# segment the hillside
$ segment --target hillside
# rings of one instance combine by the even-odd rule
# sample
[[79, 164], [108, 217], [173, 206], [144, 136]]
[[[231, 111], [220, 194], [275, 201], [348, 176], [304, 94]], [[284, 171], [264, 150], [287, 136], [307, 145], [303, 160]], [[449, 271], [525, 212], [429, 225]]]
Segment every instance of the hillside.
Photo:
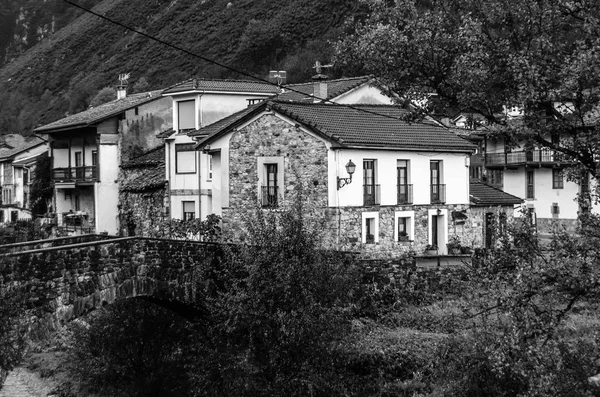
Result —
[[[7, 60], [0, 70], [0, 133], [29, 133], [36, 126], [85, 109], [96, 92], [106, 86], [114, 86], [119, 73], [130, 72], [132, 84], [144, 76], [149, 83], [149, 89], [165, 87], [195, 75], [218, 78], [237, 78], [235, 73], [169, 48], [96, 17], [77, 10], [60, 0], [18, 2], [9, 0], [2, 0], [0, 20], [5, 22], [0, 29], [0, 57]], [[329, 61], [332, 53], [330, 42], [343, 33], [345, 22], [365, 13], [355, 0], [280, 0], [276, 2], [264, 0], [128, 0], [80, 0], [80, 4], [87, 6], [95, 4], [94, 11], [151, 35], [240, 70], [264, 77], [273, 69], [288, 71], [288, 82], [304, 81], [315, 73], [311, 66], [315, 60]], [[333, 70], [331, 76], [339, 76], [343, 70]]]

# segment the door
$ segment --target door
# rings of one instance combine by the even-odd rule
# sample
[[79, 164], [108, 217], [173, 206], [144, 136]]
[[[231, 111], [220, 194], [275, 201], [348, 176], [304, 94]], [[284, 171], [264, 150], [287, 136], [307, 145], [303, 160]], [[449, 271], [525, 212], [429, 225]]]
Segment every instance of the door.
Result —
[[440, 247], [439, 244], [439, 234], [438, 221], [439, 216], [435, 215], [432, 215], [431, 220], [431, 244], [437, 246], [439, 250]]
[[363, 177], [364, 199], [364, 205], [371, 205], [375, 204], [375, 164], [375, 160], [363, 160]]

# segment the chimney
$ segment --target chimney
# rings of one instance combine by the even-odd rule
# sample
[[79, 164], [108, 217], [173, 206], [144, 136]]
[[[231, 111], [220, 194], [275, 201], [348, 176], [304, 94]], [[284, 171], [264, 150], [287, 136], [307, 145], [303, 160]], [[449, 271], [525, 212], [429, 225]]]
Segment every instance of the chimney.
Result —
[[127, 90], [128, 80], [131, 74], [127, 73], [125, 74], [119, 74], [119, 84], [117, 87], [117, 99], [122, 99], [126, 97], [127, 95]]
[[331, 67], [334, 65], [323, 65], [317, 60], [314, 67], [318, 73], [312, 77], [313, 82], [313, 94], [314, 102], [320, 102], [326, 99], [328, 95], [328, 88], [326, 80], [330, 77], [322, 73], [322, 69]]

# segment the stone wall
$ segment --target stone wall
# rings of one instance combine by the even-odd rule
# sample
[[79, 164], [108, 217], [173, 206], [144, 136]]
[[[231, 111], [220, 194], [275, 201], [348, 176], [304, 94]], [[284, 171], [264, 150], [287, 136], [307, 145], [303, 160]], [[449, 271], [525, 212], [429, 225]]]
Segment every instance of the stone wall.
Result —
[[169, 220], [169, 203], [167, 189], [163, 188], [150, 189], [141, 192], [123, 191], [119, 191], [120, 233], [123, 236], [139, 236], [152, 237], [161, 235], [161, 228], [165, 220]]
[[256, 207], [259, 183], [258, 158], [263, 157], [277, 157], [283, 159], [283, 170], [277, 170], [283, 173], [283, 196], [287, 199], [297, 190], [300, 184], [304, 185], [311, 200], [311, 205], [318, 209], [327, 205], [327, 160], [328, 152], [324, 141], [306, 133], [273, 115], [265, 115], [234, 133], [230, 141], [230, 179], [229, 183], [230, 197], [229, 208], [223, 209], [223, 219], [224, 231], [234, 235], [239, 234], [239, 228], [242, 224], [241, 219], [243, 212]]
[[204, 265], [218, 257], [221, 252], [221, 246], [215, 244], [173, 240], [164, 240], [141, 238], [123, 238], [107, 241], [101, 241], [4, 255], [0, 263], [0, 288], [24, 287], [30, 293], [27, 303], [32, 337], [42, 337], [66, 322], [116, 300], [141, 296], [150, 296], [159, 301], [189, 303], [199, 298], [195, 277]]

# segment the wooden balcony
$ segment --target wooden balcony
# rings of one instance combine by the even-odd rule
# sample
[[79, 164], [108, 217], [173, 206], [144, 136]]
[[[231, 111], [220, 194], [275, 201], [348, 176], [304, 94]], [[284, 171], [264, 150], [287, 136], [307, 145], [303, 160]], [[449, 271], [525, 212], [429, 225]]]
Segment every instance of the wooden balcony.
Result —
[[485, 160], [485, 166], [489, 168], [507, 168], [523, 166], [553, 167], [557, 165], [570, 163], [565, 160], [564, 154], [548, 149], [534, 149], [536, 150], [524, 151], [515, 151], [503, 153], [488, 153], [484, 156]]
[[55, 182], [93, 182], [97, 181], [98, 177], [98, 171], [97, 166], [83, 166], [81, 167], [74, 167], [56, 168], [52, 169], [52, 180]]

